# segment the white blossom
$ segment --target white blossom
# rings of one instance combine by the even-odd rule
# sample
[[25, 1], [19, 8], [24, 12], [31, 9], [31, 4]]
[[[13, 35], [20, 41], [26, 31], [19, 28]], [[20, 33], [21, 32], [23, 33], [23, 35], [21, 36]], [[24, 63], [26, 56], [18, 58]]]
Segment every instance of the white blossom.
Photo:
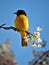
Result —
[[9, 51], [10, 42], [8, 41], [7, 41], [2, 45], [2, 49], [5, 51]]
[[[32, 36], [29, 36], [29, 35], [25, 37], [24, 38], [25, 42], [29, 42], [29, 41], [33, 43], [35, 44], [32, 44], [32, 47], [37, 48], [37, 47], [41, 47], [43, 45], [40, 44], [42, 41], [40, 34], [40, 31], [43, 29], [39, 27], [37, 27], [37, 31], [35, 32], [34, 33]], [[38, 43], [38, 44], [37, 45], [37, 43]]]
[[43, 61], [43, 65], [46, 65], [46, 63], [47, 62]]
[[41, 27], [37, 27], [37, 31], [40, 31], [38, 32], [42, 31], [42, 28]]
[[25, 39], [25, 42], [28, 42], [29, 40], [30, 39]]
[[38, 37], [39, 38], [35, 38], [35, 41], [38, 43], [42, 42], [42, 39]]
[[36, 37], [40, 37], [40, 32], [34, 32], [33, 36], [34, 35]]
[[34, 38], [32, 37], [24, 37], [25, 42], [31, 41], [32, 43], [34, 40]]
[[30, 37], [32, 38], [29, 38], [29, 41], [34, 42], [34, 37]]
[[42, 45], [40, 44], [38, 44], [38, 47], [42, 47]]
[[25, 42], [28, 42], [29, 40], [30, 39], [26, 36], [27, 37], [24, 37]]
[[37, 48], [37, 44], [32, 44], [31, 47], [36, 48]]
[[26, 37], [23, 38], [26, 39], [27, 39], [27, 35]]

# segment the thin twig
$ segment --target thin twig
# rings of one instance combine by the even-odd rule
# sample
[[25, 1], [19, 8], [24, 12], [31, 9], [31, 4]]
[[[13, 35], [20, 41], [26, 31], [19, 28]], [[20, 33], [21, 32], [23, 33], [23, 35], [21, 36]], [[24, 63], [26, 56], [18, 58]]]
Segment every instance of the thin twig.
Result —
[[6, 24], [2, 24], [1, 26], [0, 24], [0, 28], [2, 28], [6, 30], [8, 30], [12, 29], [12, 30], [20, 32], [21, 31], [21, 32], [25, 32], [30, 35], [34, 35], [27, 31], [21, 30], [20, 30], [12, 26], [8, 27], [2, 27]]
[[2, 24], [1, 26], [0, 24], [0, 28], [5, 25], [6, 24]]
[[37, 65], [36, 64], [44, 55], [48, 55], [47, 54], [49, 51], [49, 50], [45, 52], [33, 63], [33, 65]]

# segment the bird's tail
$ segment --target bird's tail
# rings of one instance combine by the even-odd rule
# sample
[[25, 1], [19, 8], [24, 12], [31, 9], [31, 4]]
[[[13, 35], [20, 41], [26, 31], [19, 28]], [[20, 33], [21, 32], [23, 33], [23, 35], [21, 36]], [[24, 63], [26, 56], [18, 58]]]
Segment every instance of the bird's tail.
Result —
[[22, 36], [22, 48], [24, 46], [28, 46], [28, 44], [24, 39]]
[[20, 32], [21, 36], [21, 39], [22, 43], [21, 41], [22, 46], [28, 46], [28, 44], [26, 40], [25, 42], [24, 36], [25, 38], [27, 34], [24, 32]]

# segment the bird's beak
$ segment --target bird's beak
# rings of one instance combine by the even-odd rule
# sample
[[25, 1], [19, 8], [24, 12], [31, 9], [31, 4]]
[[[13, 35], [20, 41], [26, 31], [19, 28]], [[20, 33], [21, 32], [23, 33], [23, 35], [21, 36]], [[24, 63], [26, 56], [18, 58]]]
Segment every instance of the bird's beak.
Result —
[[12, 13], [15, 14], [17, 14], [17, 12]]

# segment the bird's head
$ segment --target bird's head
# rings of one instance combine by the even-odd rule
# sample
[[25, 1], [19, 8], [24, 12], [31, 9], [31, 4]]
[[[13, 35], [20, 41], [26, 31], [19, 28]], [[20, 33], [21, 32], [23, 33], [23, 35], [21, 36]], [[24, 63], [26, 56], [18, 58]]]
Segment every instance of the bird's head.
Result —
[[18, 16], [22, 14], [26, 16], [27, 16], [25, 11], [23, 10], [18, 10], [18, 11], [13, 14], [16, 14]]

